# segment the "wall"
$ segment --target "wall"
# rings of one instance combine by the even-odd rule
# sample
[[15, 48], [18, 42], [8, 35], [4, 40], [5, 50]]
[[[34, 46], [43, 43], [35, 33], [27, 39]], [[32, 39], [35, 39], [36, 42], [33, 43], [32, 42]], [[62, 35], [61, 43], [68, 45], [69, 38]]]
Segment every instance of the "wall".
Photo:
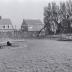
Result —
[[[12, 25], [0, 25], [0, 32], [2, 32], [13, 31], [13, 29]], [[9, 26], [9, 27], [8, 28], [8, 26]]]

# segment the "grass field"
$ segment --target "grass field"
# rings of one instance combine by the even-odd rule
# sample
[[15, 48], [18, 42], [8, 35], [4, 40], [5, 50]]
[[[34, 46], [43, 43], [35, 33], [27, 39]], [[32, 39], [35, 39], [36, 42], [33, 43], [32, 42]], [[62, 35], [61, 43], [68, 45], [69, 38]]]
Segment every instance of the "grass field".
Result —
[[19, 41], [13, 41], [13, 45], [15, 46], [11, 47], [4, 46], [3, 49], [0, 49], [0, 72], [72, 72], [72, 43], [71, 41], [69, 42], [50, 40], [23, 40]]

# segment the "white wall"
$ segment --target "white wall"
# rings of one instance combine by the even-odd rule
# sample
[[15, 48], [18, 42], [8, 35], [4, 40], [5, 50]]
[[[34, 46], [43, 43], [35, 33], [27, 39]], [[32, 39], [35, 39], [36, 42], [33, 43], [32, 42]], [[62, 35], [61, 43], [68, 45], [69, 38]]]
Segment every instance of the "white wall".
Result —
[[[0, 25], [0, 29], [9, 29], [13, 29], [12, 25], [4, 25]], [[5, 26], [5, 28], [2, 27]], [[9, 26], [9, 28], [7, 27]]]
[[[13, 28], [13, 26], [12, 25], [0, 25], [0, 32], [7, 32], [12, 31], [10, 32], [14, 31]], [[5, 26], [5, 28], [2, 27]], [[9, 26], [9, 28], [7, 27]]]

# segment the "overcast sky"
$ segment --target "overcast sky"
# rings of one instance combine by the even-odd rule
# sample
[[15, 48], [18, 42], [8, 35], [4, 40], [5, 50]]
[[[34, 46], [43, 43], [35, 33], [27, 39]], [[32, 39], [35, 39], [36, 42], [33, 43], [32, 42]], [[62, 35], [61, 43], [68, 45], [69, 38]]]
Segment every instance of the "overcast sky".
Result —
[[4, 18], [10, 18], [11, 20], [13, 25], [15, 26], [16, 25], [19, 29], [22, 22], [23, 18], [26, 19], [34, 19], [32, 18], [36, 19], [40, 19], [43, 20], [43, 9], [46, 5], [47, 7], [48, 2], [54, 1], [58, 3], [61, 1], [67, 1], [65, 0], [0, 0], [0, 15]]

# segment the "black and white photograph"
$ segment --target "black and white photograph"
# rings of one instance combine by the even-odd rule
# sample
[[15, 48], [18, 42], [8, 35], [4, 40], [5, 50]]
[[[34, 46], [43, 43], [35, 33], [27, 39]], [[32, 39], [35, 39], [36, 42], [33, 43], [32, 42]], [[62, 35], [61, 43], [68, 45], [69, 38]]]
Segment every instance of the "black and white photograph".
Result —
[[0, 0], [0, 72], [72, 72], [72, 0]]

